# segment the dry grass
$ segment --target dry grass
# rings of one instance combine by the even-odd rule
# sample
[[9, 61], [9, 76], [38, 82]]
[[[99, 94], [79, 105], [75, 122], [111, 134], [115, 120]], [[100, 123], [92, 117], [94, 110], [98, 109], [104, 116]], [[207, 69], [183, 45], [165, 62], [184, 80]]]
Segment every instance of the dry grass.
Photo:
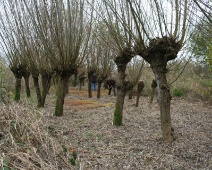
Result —
[[[200, 101], [191, 103], [188, 100], [173, 98], [171, 109], [173, 126], [175, 130], [176, 140], [172, 143], [164, 143], [161, 138], [159, 111], [158, 104], [154, 101], [152, 107], [149, 107], [149, 101], [148, 97], [141, 97], [140, 105], [138, 108], [134, 107], [136, 99], [128, 100], [127, 97], [125, 101], [123, 126], [115, 128], [112, 124], [113, 112], [114, 106], [97, 107], [92, 109], [75, 109], [72, 106], [65, 111], [64, 117], [58, 120], [52, 117], [49, 120], [57, 133], [58, 139], [63, 142], [68, 146], [75, 149], [78, 153], [77, 168], [84, 170], [92, 170], [96, 169], [103, 170], [144, 170], [157, 169], [190, 170], [203, 169], [208, 170], [211, 168], [210, 145], [210, 137], [211, 107]], [[67, 96], [67, 100], [76, 100], [81, 103], [89, 103], [97, 102], [101, 103], [115, 102], [115, 97], [106, 95], [99, 99], [94, 98], [89, 100], [76, 94]], [[80, 105], [75, 106], [80, 108]]]
[[48, 115], [45, 115], [37, 110], [35, 108], [31, 110], [26, 107], [19, 104], [14, 103], [10, 103], [10, 105], [6, 105], [1, 102], [0, 115], [0, 169], [10, 170], [9, 169], [21, 170], [25, 169], [34, 170], [40, 169], [44, 170], [73, 169], [68, 161], [69, 155], [65, 154], [62, 147], [61, 143], [59, 143], [57, 139], [52, 136], [52, 132], [48, 120], [47, 122]]
[[[173, 99], [171, 109], [173, 126], [175, 129], [176, 140], [172, 143], [164, 143], [161, 138], [161, 135], [158, 106], [155, 100], [150, 108], [148, 97], [141, 97], [139, 108], [134, 107], [135, 103], [135, 99], [129, 100], [125, 99], [123, 126], [115, 128], [112, 124], [115, 96], [108, 96], [105, 92], [100, 99], [83, 97], [78, 89], [70, 88], [71, 94], [66, 95], [64, 116], [57, 118], [52, 115], [54, 108], [50, 103], [54, 102], [51, 95], [47, 98], [47, 106], [42, 110], [38, 110], [29, 106], [27, 102], [23, 104], [19, 103], [12, 103], [8, 106], [1, 103], [0, 114], [0, 144], [1, 168], [8, 166], [14, 169], [40, 169], [42, 170], [59, 169], [104, 170], [144, 170], [156, 169], [191, 170], [202, 169], [207, 170], [211, 169], [211, 145], [210, 141], [211, 121], [211, 107], [200, 101], [191, 103], [186, 100]], [[76, 166], [70, 165], [70, 159], [74, 150], [77, 154]]]

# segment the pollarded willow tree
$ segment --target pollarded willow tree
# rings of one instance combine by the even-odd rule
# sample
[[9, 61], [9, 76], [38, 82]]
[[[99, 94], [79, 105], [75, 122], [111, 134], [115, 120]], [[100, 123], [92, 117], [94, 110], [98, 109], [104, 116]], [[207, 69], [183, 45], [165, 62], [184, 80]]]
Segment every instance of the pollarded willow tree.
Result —
[[25, 53], [25, 46], [22, 32], [21, 31], [20, 25], [16, 22], [14, 21], [17, 21], [17, 16], [15, 15], [16, 11], [15, 9], [11, 8], [11, 4], [7, 2], [3, 1], [4, 10], [2, 11], [1, 12], [1, 19], [0, 17], [1, 29], [0, 33], [1, 41], [1, 46], [4, 53], [9, 62], [9, 66], [14, 75], [16, 80], [15, 89], [15, 95], [14, 100], [19, 102], [20, 98], [21, 84], [22, 76], [25, 80], [26, 90], [27, 97], [30, 97], [29, 81], [30, 71], [28, 66], [27, 59]]
[[[144, 60], [139, 58], [142, 58], [139, 56], [135, 56], [128, 65], [127, 67], [126, 74], [126, 79], [132, 83], [132, 87], [129, 92], [129, 99], [132, 99], [134, 91], [134, 88], [138, 83], [142, 75], [142, 71], [144, 64]], [[139, 89], [141, 89], [140, 87]]]
[[104, 47], [104, 49], [102, 45], [100, 45], [98, 49], [98, 50], [97, 54], [99, 58], [97, 68], [98, 75], [97, 78], [97, 98], [100, 98], [101, 94], [101, 88], [102, 84], [112, 73], [114, 69], [114, 63], [112, 59], [111, 58], [113, 55], [110, 48], [108, 47]]
[[[37, 32], [33, 28], [33, 24], [35, 21], [30, 19], [34, 8], [34, 6], [27, 5], [26, 7], [23, 1], [18, 3], [15, 1], [5, 1], [4, 3], [5, 9], [4, 7], [5, 17], [4, 24], [6, 25], [13, 26], [13, 29], [6, 29], [9, 31], [13, 30], [13, 33], [7, 36], [18, 42], [14, 42], [15, 46], [19, 45], [19, 48], [16, 47], [16, 51], [19, 52], [19, 55], [22, 60], [20, 61], [25, 61], [25, 67], [28, 68], [28, 72], [27, 72], [22, 75], [27, 83], [28, 82], [30, 73], [31, 73], [34, 84], [37, 97], [37, 107], [44, 107], [46, 96], [49, 88], [52, 75], [52, 70], [51, 65], [48, 54], [44, 48], [41, 40], [38, 36]], [[40, 22], [43, 28], [43, 32], [47, 35], [49, 30], [46, 26], [46, 22]], [[38, 19], [44, 21], [46, 16], [43, 12]], [[42, 11], [43, 9], [41, 4], [38, 9]], [[42, 86], [40, 85], [39, 80], [41, 74], [41, 82]], [[18, 58], [18, 56], [14, 56], [15, 62]], [[9, 45], [8, 43], [4, 43], [5, 47]], [[31, 9], [29, 14], [27, 8]]]
[[104, 81], [107, 77], [111, 75], [113, 70], [114, 70], [115, 64], [113, 60], [113, 51], [108, 44], [106, 44], [103, 37], [107, 37], [108, 35], [108, 31], [107, 33], [106, 28], [103, 22], [98, 22], [98, 17], [95, 18], [96, 23], [93, 24], [93, 28], [92, 35], [90, 39], [88, 48], [88, 52], [86, 56], [86, 60], [88, 77], [88, 95], [91, 99], [92, 95], [91, 86], [91, 77], [94, 72], [97, 74], [97, 98], [100, 98], [101, 92], [101, 86]]
[[[118, 24], [116, 29], [112, 24], [108, 24], [108, 28], [113, 30], [112, 34], [116, 43], [118, 40], [118, 44], [124, 44], [125, 42], [120, 35], [120, 28], [125, 34], [130, 35], [129, 47], [133, 47], [130, 51], [137, 55], [140, 55], [143, 59], [149, 63], [154, 74], [157, 83], [158, 97], [158, 102], [160, 107], [161, 123], [162, 134], [165, 141], [171, 141], [174, 139], [172, 126], [171, 122], [170, 105], [171, 98], [169, 85], [167, 79], [167, 75], [168, 71], [167, 66], [168, 62], [174, 60], [184, 44], [186, 35], [186, 30], [190, 27], [187, 23], [191, 16], [193, 1], [188, 0], [182, 1], [177, 0], [173, 1], [152, 0], [146, 1], [137, 0], [133, 1], [127, 0], [126, 4], [121, 1], [103, 0], [110, 12], [108, 16], [105, 20], [109, 23], [116, 22]], [[134, 29], [132, 31], [132, 25]]]
[[[135, 42], [134, 49], [136, 53], [140, 55], [149, 63], [154, 74], [157, 85], [158, 97], [158, 101], [160, 109], [161, 127], [164, 141], [173, 141], [174, 137], [173, 130], [171, 122], [170, 103], [171, 99], [170, 88], [167, 79], [167, 75], [168, 71], [167, 66], [168, 62], [177, 58], [177, 54], [181, 49], [183, 45], [186, 33], [188, 26], [186, 22], [190, 15], [188, 12], [188, 8], [192, 6], [188, 0], [186, 0], [182, 3], [181, 1], [175, 0], [175, 2], [165, 1], [153, 0], [144, 5], [149, 5], [152, 15], [154, 16], [144, 16], [140, 10], [140, 6], [137, 2], [133, 3], [130, 1], [128, 1], [133, 17], [135, 23], [138, 30], [143, 29], [145, 35], [149, 40], [147, 46], [143, 40], [142, 35], [138, 34]], [[171, 11], [167, 10], [164, 6], [171, 6]], [[145, 17], [148, 17], [150, 22], [145, 21]], [[156, 33], [150, 31], [157, 30], [157, 35], [153, 35]], [[141, 10], [145, 12], [144, 7]], [[168, 16], [171, 15], [171, 17]]]
[[[116, 65], [118, 74], [117, 79], [116, 85], [117, 89], [116, 102], [114, 111], [113, 124], [117, 126], [122, 125], [123, 113], [124, 100], [127, 92], [131, 89], [133, 85], [128, 81], [126, 81], [126, 71], [127, 65], [135, 55], [135, 54], [132, 48], [132, 35], [130, 31], [134, 30], [133, 29], [132, 20], [132, 16], [129, 9], [129, 5], [124, 1], [119, 1], [120, 5], [115, 1], [110, 1], [104, 0], [98, 4], [100, 9], [102, 10], [98, 10], [100, 16], [102, 21], [107, 27], [107, 36], [103, 35], [103, 39], [108, 46], [114, 51], [113, 59]], [[130, 27], [125, 27], [128, 25]], [[117, 13], [120, 12], [120, 14]], [[125, 22], [125, 24], [122, 23]]]
[[110, 76], [111, 76], [113, 71], [115, 67], [115, 64], [113, 60], [113, 56], [114, 54], [112, 49], [106, 44], [105, 43], [103, 39], [102, 40], [103, 36], [107, 36], [107, 32], [105, 28], [106, 28], [104, 24], [100, 22], [95, 28], [94, 26], [94, 37], [96, 40], [95, 48], [96, 48], [94, 56], [96, 63], [96, 68], [98, 76], [97, 77], [97, 98], [100, 98], [101, 92], [101, 87], [103, 82]]
[[[48, 57], [48, 61], [50, 62], [53, 69], [58, 78], [57, 95], [55, 111], [56, 116], [63, 116], [63, 107], [67, 84], [69, 77], [73, 75], [76, 71], [79, 65], [83, 62], [87, 47], [88, 42], [90, 35], [92, 19], [92, 8], [85, 16], [86, 1], [82, 0], [69, 0], [63, 1], [59, 0], [45, 1], [39, 0], [41, 1], [33, 0], [30, 4], [24, 0], [24, 3], [30, 15], [30, 19], [32, 20], [33, 29], [40, 41], [42, 46], [46, 52]], [[44, 15], [46, 17], [41, 17]]]

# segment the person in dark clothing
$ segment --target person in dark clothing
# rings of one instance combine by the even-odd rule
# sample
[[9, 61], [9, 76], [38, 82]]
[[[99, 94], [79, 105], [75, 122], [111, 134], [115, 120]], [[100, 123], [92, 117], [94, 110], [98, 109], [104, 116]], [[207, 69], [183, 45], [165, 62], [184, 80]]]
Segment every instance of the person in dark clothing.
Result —
[[95, 91], [96, 91], [97, 77], [96, 73], [93, 73], [91, 77], [91, 89]]
[[86, 77], [84, 73], [81, 73], [79, 76], [80, 88], [79, 88], [81, 92], [82, 86], [84, 86], [84, 82]]
[[106, 80], [106, 81], [108, 88], [109, 92], [108, 93], [109, 96], [111, 93], [112, 88], [114, 92], [114, 96], [116, 96], [116, 83], [114, 79], [110, 79]]

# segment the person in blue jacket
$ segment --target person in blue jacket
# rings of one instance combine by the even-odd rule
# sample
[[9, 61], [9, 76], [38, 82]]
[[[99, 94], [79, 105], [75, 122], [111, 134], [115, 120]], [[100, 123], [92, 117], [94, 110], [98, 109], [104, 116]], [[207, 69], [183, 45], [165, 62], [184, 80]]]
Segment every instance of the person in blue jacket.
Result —
[[97, 78], [97, 74], [94, 72], [91, 77], [91, 89], [94, 91], [96, 91]]

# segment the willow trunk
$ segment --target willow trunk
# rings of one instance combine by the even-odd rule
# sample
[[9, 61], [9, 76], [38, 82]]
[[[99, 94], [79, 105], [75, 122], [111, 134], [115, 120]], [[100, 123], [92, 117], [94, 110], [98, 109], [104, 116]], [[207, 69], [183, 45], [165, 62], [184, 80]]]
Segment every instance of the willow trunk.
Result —
[[102, 82], [100, 81], [98, 81], [97, 86], [97, 98], [100, 98], [101, 94], [101, 88]]
[[55, 112], [55, 116], [63, 116], [63, 109], [65, 96], [67, 87], [67, 80], [69, 77], [70, 76], [65, 76], [61, 75], [58, 82], [57, 88], [57, 92], [56, 97], [57, 97], [56, 101]]
[[171, 120], [170, 107], [170, 103], [171, 99], [170, 90], [167, 81], [166, 72], [160, 71], [163, 69], [159, 68], [152, 68], [155, 75], [157, 85], [158, 95], [158, 101], [160, 109], [161, 127], [162, 131], [163, 139], [168, 142], [173, 141], [174, 138], [172, 128]]
[[41, 100], [42, 102], [40, 88], [39, 81], [39, 77], [36, 75], [32, 75], [34, 85], [36, 93], [37, 99], [37, 107], [40, 107], [38, 108], [42, 107]]
[[21, 82], [22, 76], [20, 75], [16, 75], [15, 77], [16, 81], [15, 86], [15, 94], [14, 99], [15, 101], [19, 101], [20, 100], [21, 86]]
[[91, 98], [92, 98], [92, 94], [91, 85], [91, 78], [89, 76], [88, 81], [88, 97]]
[[117, 88], [117, 94], [115, 107], [114, 112], [113, 125], [120, 126], [122, 125], [123, 114], [123, 110], [125, 95], [126, 95], [125, 86], [124, 84], [126, 75], [125, 73], [126, 69], [127, 63], [125, 63], [120, 65], [119, 65], [118, 69], [118, 73]]
[[126, 93], [127, 92], [125, 92], [121, 89], [117, 89], [117, 95], [115, 107], [113, 121], [113, 125], [120, 126], [122, 125], [123, 113], [124, 101]]
[[52, 76], [50, 75], [42, 75], [42, 88], [41, 103], [41, 107], [44, 107], [45, 105], [46, 97], [48, 93], [50, 87], [51, 79]]
[[25, 75], [27, 76], [23, 76], [25, 81], [26, 94], [28, 98], [29, 97], [31, 96], [29, 83], [29, 79], [30, 75]]

